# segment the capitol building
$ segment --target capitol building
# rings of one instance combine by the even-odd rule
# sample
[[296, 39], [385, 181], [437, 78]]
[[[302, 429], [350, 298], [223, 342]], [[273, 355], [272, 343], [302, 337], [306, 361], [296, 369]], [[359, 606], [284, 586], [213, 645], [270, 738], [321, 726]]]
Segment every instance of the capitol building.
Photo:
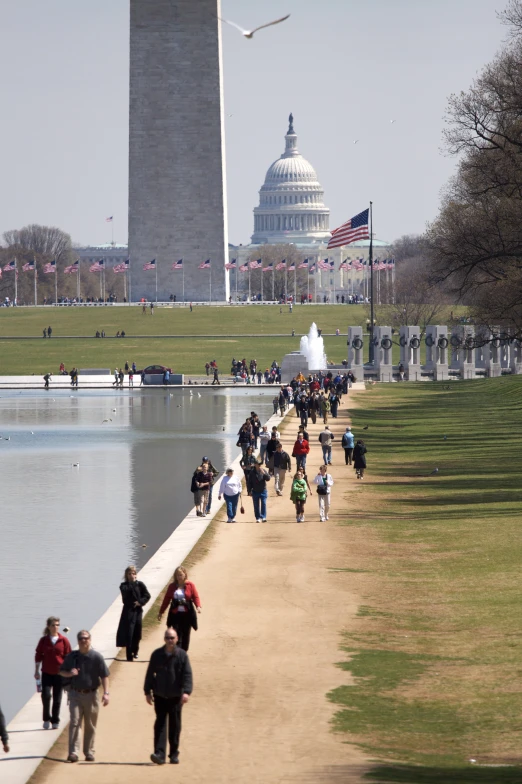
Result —
[[254, 210], [254, 233], [251, 240], [254, 245], [291, 243], [312, 245], [326, 243], [330, 237], [329, 224], [329, 210], [324, 203], [324, 193], [313, 167], [299, 152], [297, 145], [297, 137], [293, 125], [292, 113], [289, 118], [289, 125], [285, 140], [285, 151], [269, 168], [260, 191], [260, 203]]

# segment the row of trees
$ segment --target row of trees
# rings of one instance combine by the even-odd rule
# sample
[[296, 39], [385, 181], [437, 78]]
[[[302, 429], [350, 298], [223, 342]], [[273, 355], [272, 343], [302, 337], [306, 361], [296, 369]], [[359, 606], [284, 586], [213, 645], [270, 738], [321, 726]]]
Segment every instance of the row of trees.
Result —
[[[42, 274], [44, 264], [56, 259], [59, 296], [75, 297], [77, 289], [76, 274], [63, 275], [64, 268], [74, 262], [77, 257], [73, 247], [70, 235], [58, 228], [33, 224], [18, 230], [6, 231], [3, 236], [3, 244], [0, 248], [0, 267], [16, 258], [18, 271], [18, 304], [32, 304], [34, 300], [34, 272], [22, 272], [22, 266], [27, 262], [36, 260], [38, 275], [38, 302], [43, 302], [44, 297], [54, 301], [55, 291], [55, 274]], [[98, 297], [100, 293], [99, 274], [82, 274], [88, 270], [88, 263], [82, 266], [81, 293], [83, 298]], [[120, 299], [123, 299], [123, 276], [110, 274], [106, 278], [106, 297], [113, 293]], [[3, 273], [0, 282], [0, 300], [7, 296], [12, 300], [14, 296], [14, 272]]]

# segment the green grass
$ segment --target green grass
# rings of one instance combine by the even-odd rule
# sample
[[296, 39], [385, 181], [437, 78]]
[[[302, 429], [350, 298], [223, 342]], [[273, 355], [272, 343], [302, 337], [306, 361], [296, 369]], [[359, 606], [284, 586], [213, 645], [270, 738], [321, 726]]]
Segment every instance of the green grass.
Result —
[[[339, 364], [347, 355], [346, 337], [349, 325], [366, 325], [366, 311], [364, 306], [296, 306], [291, 315], [286, 306], [213, 307], [195, 307], [191, 314], [188, 308], [157, 307], [153, 316], [143, 315], [139, 307], [69, 308], [0, 308], [0, 375], [57, 372], [62, 360], [67, 367], [105, 367], [113, 369], [134, 361], [140, 367], [155, 363], [168, 365], [176, 372], [192, 375], [204, 373], [204, 363], [215, 358], [220, 368], [228, 374], [232, 357], [256, 359], [263, 370], [275, 359], [279, 362], [285, 354], [299, 349], [299, 335], [307, 333], [313, 320], [324, 331], [326, 351], [329, 361]], [[42, 330], [49, 325], [53, 327], [53, 337], [49, 340], [43, 340]], [[104, 329], [108, 338], [104, 340], [94, 338], [96, 331]], [[126, 331], [125, 340], [113, 339], [117, 331]], [[398, 363], [399, 349], [398, 344], [393, 351], [394, 361]], [[24, 340], [6, 340], [10, 337], [24, 338]], [[342, 335], [334, 336], [338, 327]]]
[[[338, 666], [351, 672], [355, 684], [334, 689], [328, 697], [340, 707], [334, 721], [335, 730], [347, 733], [375, 757], [407, 764], [380, 766], [367, 775], [368, 780], [382, 782], [522, 782], [522, 768], [480, 769], [468, 762], [473, 757], [478, 764], [521, 765], [520, 734], [522, 723], [522, 660], [519, 641], [522, 489], [521, 474], [522, 378], [505, 378], [451, 384], [450, 392], [441, 384], [378, 385], [357, 398], [361, 406], [352, 410], [354, 432], [364, 437], [368, 450], [368, 469], [363, 486], [358, 482], [346, 498], [351, 512], [345, 523], [368, 542], [367, 558], [350, 559], [350, 567], [369, 570], [357, 578], [366, 601], [360, 608], [353, 632], [344, 636], [343, 649], [349, 657]], [[438, 466], [438, 475], [425, 476]]]

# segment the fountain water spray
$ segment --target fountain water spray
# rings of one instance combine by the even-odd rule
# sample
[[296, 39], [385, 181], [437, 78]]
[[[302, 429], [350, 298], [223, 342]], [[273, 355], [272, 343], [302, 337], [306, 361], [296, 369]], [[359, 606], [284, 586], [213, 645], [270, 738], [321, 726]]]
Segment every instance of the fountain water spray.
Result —
[[319, 336], [316, 324], [312, 322], [308, 335], [301, 337], [300, 344], [300, 353], [304, 354], [307, 358], [309, 370], [325, 370], [327, 367], [326, 357], [324, 351], [324, 343], [323, 338]]

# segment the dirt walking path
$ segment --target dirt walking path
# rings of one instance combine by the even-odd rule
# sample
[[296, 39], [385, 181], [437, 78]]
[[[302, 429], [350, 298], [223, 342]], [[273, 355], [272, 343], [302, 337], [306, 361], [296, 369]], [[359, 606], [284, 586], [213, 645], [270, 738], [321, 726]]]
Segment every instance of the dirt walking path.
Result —
[[[266, 784], [359, 782], [368, 761], [361, 752], [329, 728], [334, 709], [325, 696], [332, 689], [350, 681], [350, 675], [335, 665], [346, 656], [339, 652], [340, 634], [357, 612], [358, 598], [352, 591], [350, 573], [330, 571], [349, 564], [350, 528], [337, 525], [343, 515], [344, 497], [355, 481], [353, 469], [346, 468], [340, 440], [355, 401], [345, 396], [338, 418], [329, 422], [336, 436], [331, 473], [334, 479], [330, 520], [321, 524], [315, 487], [307, 503], [305, 524], [296, 524], [294, 507], [289, 500], [291, 481], [288, 475], [282, 498], [276, 496], [271, 482], [268, 503], [268, 523], [256, 525], [250, 498], [244, 498], [246, 513], [235, 526], [217, 521], [217, 532], [208, 555], [192, 569], [190, 576], [198, 587], [203, 606], [199, 631], [193, 634], [189, 653], [194, 673], [194, 695], [184, 708], [179, 769], [168, 764], [158, 768], [150, 762], [154, 713], [143, 697], [143, 680], [150, 652], [162, 644], [163, 625], [148, 633], [141, 646], [139, 663], [115, 663], [111, 679], [111, 705], [101, 711], [97, 734], [96, 762], [71, 764], [45, 760], [32, 779], [32, 784], [137, 784], [146, 781], [169, 782], [177, 778], [196, 784]], [[310, 483], [323, 459], [317, 437], [323, 425], [308, 425], [312, 450], [306, 465]], [[299, 420], [290, 414], [282, 438], [286, 450], [291, 453]], [[66, 731], [50, 754], [55, 760], [67, 758]]]

